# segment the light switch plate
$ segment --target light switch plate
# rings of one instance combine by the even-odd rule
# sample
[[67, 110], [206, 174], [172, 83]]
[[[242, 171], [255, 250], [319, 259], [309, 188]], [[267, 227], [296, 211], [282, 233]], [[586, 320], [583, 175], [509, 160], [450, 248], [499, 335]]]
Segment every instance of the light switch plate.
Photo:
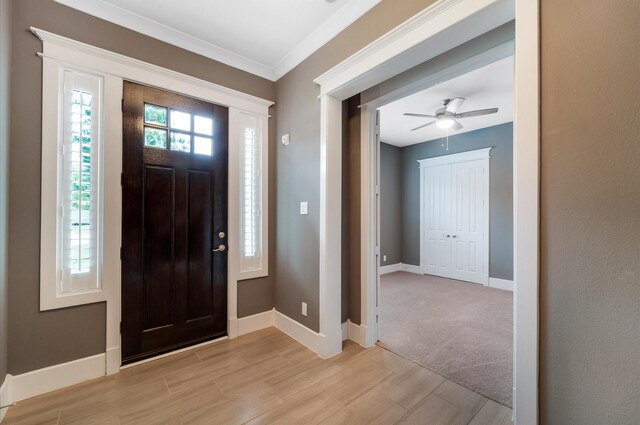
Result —
[[303, 316], [307, 316], [307, 303], [303, 302], [302, 303], [302, 314]]
[[284, 146], [288, 146], [290, 142], [290, 134], [288, 133], [282, 136], [282, 143]]
[[308, 210], [308, 202], [304, 201], [300, 203], [300, 214], [303, 215], [308, 215], [309, 211]]

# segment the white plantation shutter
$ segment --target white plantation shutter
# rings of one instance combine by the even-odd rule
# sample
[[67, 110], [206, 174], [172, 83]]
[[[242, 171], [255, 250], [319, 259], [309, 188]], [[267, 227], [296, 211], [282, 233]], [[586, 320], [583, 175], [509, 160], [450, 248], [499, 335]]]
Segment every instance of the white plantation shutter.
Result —
[[59, 215], [58, 219], [60, 282], [58, 292], [62, 294], [91, 291], [100, 289], [101, 229], [101, 213], [102, 207], [100, 198], [101, 172], [101, 96], [102, 78], [66, 70], [64, 74], [62, 109], [62, 136], [58, 170], [58, 188]]
[[262, 132], [260, 118], [240, 113], [241, 120], [240, 135], [240, 242], [241, 246], [240, 267], [241, 272], [254, 270], [262, 268], [262, 242], [261, 238], [262, 232], [262, 180], [261, 176], [262, 160], [261, 146], [262, 142]]

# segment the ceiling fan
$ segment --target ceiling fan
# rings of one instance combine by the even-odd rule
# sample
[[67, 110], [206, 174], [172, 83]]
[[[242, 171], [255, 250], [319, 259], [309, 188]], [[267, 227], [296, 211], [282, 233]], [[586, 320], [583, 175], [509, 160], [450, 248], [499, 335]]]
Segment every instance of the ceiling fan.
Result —
[[464, 127], [457, 121], [459, 119], [479, 116], [497, 113], [499, 108], [491, 108], [464, 112], [458, 113], [458, 112], [465, 100], [465, 98], [457, 97], [452, 99], [444, 99], [442, 102], [442, 107], [436, 110], [434, 115], [411, 113], [404, 113], [405, 116], [428, 118], [433, 118], [435, 120], [411, 129], [413, 131], [429, 126], [435, 123], [439, 128], [446, 129], [460, 130]]

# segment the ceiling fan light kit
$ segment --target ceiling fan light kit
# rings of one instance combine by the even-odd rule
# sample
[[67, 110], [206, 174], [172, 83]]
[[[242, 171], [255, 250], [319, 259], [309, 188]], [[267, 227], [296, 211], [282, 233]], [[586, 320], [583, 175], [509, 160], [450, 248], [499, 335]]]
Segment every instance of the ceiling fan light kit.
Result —
[[444, 99], [442, 102], [443, 107], [437, 109], [434, 115], [411, 113], [404, 113], [405, 116], [425, 118], [431, 118], [435, 120], [411, 129], [413, 131], [427, 127], [435, 123], [440, 129], [455, 130], [459, 130], [464, 127], [456, 120], [473, 117], [497, 113], [499, 108], [492, 108], [458, 113], [466, 98], [457, 97], [450, 99]]

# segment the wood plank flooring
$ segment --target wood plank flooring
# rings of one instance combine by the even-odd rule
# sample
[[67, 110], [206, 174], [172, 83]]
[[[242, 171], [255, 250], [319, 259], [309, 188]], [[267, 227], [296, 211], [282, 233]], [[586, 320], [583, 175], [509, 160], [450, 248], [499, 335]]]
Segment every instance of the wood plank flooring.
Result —
[[511, 410], [441, 377], [420, 366], [379, 347], [364, 349], [351, 341], [346, 342], [342, 354], [324, 361], [287, 335], [273, 327], [231, 340], [224, 341], [126, 369], [117, 374], [84, 383], [20, 402], [9, 410], [3, 424], [55, 425], [198, 424], [337, 424], [504, 425], [511, 424]]

